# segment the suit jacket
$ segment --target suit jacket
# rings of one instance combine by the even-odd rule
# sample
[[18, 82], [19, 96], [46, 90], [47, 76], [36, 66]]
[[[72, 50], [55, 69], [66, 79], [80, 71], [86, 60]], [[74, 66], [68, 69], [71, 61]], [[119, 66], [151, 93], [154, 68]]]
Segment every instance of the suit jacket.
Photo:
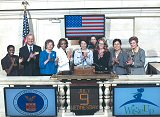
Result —
[[113, 49], [111, 52], [110, 63], [109, 61], [110, 65], [111, 69], [112, 67], [112, 72], [113, 72], [119, 75], [124, 75], [128, 74], [127, 70], [127, 66], [126, 62], [128, 61], [128, 56], [126, 52], [122, 50], [121, 51], [118, 56], [119, 64], [116, 64], [112, 65], [113, 59], [115, 56], [115, 52]]
[[134, 64], [130, 66], [129, 67], [129, 71], [131, 75], [145, 75], [145, 73], [146, 75], [144, 66], [145, 64], [145, 51], [141, 48], [140, 47], [138, 52], [133, 54], [131, 49], [128, 53], [129, 53], [129, 56], [132, 56], [132, 60], [134, 61]]
[[93, 53], [93, 58], [96, 70], [97, 71], [110, 71], [109, 67], [110, 53], [109, 51], [104, 53], [104, 54], [102, 58], [98, 58], [98, 52], [96, 49]]
[[36, 53], [36, 58], [34, 59], [29, 60], [31, 61], [27, 61], [30, 55], [27, 45], [23, 47], [21, 49], [20, 47], [19, 53], [19, 57], [22, 57], [23, 59], [22, 65], [23, 64], [24, 65], [24, 69], [23, 73], [25, 73], [22, 75], [27, 76], [36, 76], [40, 74], [39, 67], [39, 55], [42, 50], [40, 49], [42, 48], [36, 45], [33, 45], [33, 53]]

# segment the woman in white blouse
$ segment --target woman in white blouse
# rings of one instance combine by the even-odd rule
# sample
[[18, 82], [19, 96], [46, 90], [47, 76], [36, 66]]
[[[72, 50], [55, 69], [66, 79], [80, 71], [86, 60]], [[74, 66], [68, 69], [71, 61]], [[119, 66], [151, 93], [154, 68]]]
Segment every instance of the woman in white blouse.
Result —
[[66, 71], [70, 71], [70, 67], [69, 62], [70, 61], [72, 57], [72, 53], [71, 50], [69, 51], [66, 50], [68, 46], [68, 42], [65, 38], [61, 38], [58, 43], [57, 48], [58, 46], [57, 55], [58, 59], [59, 57], [58, 68], [58, 72]]

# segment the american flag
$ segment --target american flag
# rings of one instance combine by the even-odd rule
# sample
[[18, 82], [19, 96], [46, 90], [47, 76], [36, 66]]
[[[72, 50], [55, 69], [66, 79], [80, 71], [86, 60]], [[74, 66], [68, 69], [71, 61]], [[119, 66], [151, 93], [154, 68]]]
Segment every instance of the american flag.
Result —
[[89, 36], [93, 35], [98, 36], [104, 36], [105, 34], [105, 16], [103, 15], [66, 15], [65, 18], [65, 23], [66, 31], [65, 29], [66, 37], [74, 37]]
[[24, 10], [24, 14], [23, 25], [23, 45], [27, 44], [26, 43], [26, 37], [29, 33], [30, 29], [29, 31], [29, 25], [27, 16], [27, 12], [25, 11]]

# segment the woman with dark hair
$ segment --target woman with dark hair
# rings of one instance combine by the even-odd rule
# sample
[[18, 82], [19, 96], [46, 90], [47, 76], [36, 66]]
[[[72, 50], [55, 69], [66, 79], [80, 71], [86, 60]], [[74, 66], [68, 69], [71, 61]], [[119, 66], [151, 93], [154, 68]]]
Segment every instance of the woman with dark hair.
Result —
[[40, 53], [40, 73], [41, 75], [45, 75], [50, 76], [57, 73], [57, 67], [58, 59], [55, 51], [52, 51], [52, 50], [54, 47], [54, 41], [50, 39], [49, 39], [45, 41], [45, 50]]
[[93, 63], [93, 52], [91, 50], [87, 49], [88, 44], [86, 40], [80, 40], [79, 43], [81, 48], [75, 51], [74, 56], [74, 64], [78, 66], [91, 66]]
[[120, 75], [125, 75], [129, 74], [127, 72], [127, 64], [128, 56], [126, 52], [122, 50], [121, 46], [122, 44], [121, 40], [119, 39], [114, 39], [113, 42], [113, 48], [114, 48], [111, 52], [110, 65], [112, 69], [112, 72], [117, 74]]
[[130, 58], [127, 63], [129, 67], [129, 70], [130, 74], [135, 75], [143, 75], [147, 74], [145, 72], [144, 66], [145, 62], [145, 51], [141, 48], [138, 46], [138, 38], [134, 36], [130, 38], [129, 41], [129, 42], [131, 46], [131, 48], [128, 53]]
[[108, 46], [105, 40], [101, 38], [102, 39], [99, 39], [97, 44], [98, 44], [97, 48], [95, 49], [93, 53], [93, 58], [96, 72], [97, 71], [109, 71], [109, 66], [110, 52], [108, 50]]
[[93, 51], [95, 50], [97, 45], [97, 41], [96, 36], [92, 35], [90, 38], [90, 42], [88, 46], [88, 50], [89, 49]]
[[69, 63], [72, 58], [72, 52], [73, 51], [69, 50], [67, 52], [68, 42], [65, 38], [61, 38], [58, 43], [57, 48], [58, 46], [57, 55], [58, 59], [59, 57], [58, 66], [58, 72], [66, 71], [67, 73], [67, 70], [69, 74], [70, 68]]
[[16, 48], [12, 45], [9, 45], [7, 48], [7, 52], [8, 52], [6, 56], [1, 60], [2, 69], [5, 70], [6, 74], [7, 72], [7, 76], [18, 76], [19, 74], [19, 62], [22, 62], [22, 59], [19, 60], [19, 57], [16, 55], [14, 55], [15, 49]]

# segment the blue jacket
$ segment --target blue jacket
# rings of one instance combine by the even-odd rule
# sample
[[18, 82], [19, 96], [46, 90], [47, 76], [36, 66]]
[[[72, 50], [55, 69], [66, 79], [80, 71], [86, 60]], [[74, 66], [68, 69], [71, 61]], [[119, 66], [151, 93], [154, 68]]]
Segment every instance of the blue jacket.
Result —
[[50, 61], [46, 64], [43, 63], [48, 59], [49, 52], [48, 54], [46, 50], [45, 50], [41, 52], [40, 55], [40, 74], [46, 75], [44, 74], [48, 75], [46, 74], [56, 74], [57, 72], [57, 66], [55, 61], [56, 59], [56, 52], [54, 51], [51, 52], [50, 57]]

